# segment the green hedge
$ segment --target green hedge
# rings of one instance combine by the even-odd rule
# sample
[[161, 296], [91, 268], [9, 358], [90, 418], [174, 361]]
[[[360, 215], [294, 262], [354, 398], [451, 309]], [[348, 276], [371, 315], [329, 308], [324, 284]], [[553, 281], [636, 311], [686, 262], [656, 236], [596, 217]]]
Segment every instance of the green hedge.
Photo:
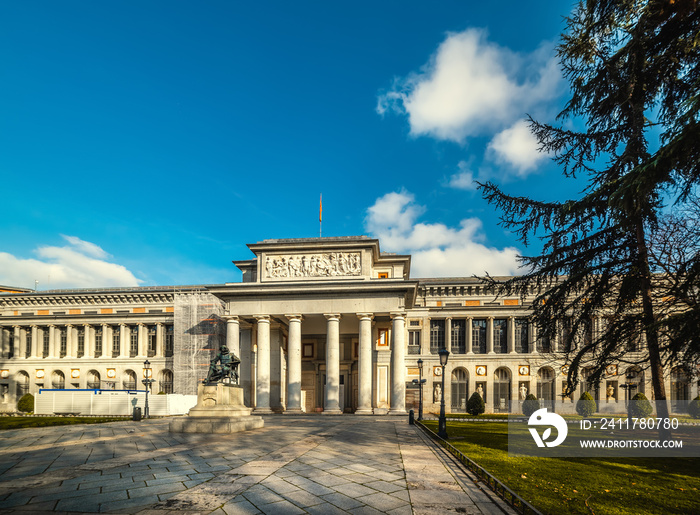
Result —
[[17, 409], [22, 412], [28, 413], [34, 411], [34, 396], [31, 394], [24, 394], [20, 399], [17, 404]]
[[576, 410], [579, 415], [583, 417], [589, 417], [595, 413], [597, 408], [596, 403], [592, 396], [588, 392], [584, 392], [584, 393], [577, 402], [576, 406]]

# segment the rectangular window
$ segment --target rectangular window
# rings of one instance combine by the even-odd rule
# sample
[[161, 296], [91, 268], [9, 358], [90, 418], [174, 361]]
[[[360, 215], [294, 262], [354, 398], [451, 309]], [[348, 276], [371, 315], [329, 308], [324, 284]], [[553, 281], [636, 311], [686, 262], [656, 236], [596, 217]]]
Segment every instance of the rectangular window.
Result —
[[62, 358], [66, 356], [67, 352], [67, 334], [66, 329], [60, 329], [60, 357]]
[[14, 356], [14, 351], [15, 337], [14, 332], [10, 332], [9, 335], [9, 341], [8, 358], [13, 358]]
[[559, 351], [564, 350], [564, 352], [570, 352], [574, 348], [572, 334], [572, 321], [570, 317], [566, 317], [565, 319], [561, 321], [559, 329]]
[[85, 346], [85, 329], [83, 328], [79, 328], [77, 338], [78, 336], [78, 342], [77, 357], [82, 357], [84, 356]]
[[95, 357], [101, 357], [103, 353], [103, 334], [102, 327], [95, 327]]
[[528, 332], [528, 319], [515, 319], [515, 351], [518, 353], [529, 353], [530, 351], [529, 347]]
[[136, 357], [138, 354], [138, 326], [134, 326], [130, 328], [130, 357]]
[[120, 351], [120, 326], [112, 326], [112, 357], [114, 358], [119, 357]]
[[420, 354], [420, 331], [408, 331], [408, 354]]
[[459, 354], [466, 354], [466, 343], [465, 336], [466, 320], [452, 320], [451, 337], [451, 345], [452, 353]]
[[380, 346], [388, 346], [389, 344], [389, 340], [388, 329], [383, 328], [379, 328], [381, 329], [378, 329], [378, 334], [377, 345]]
[[537, 339], [536, 347], [537, 351], [543, 353], [549, 353], [552, 351], [551, 342], [549, 338], [543, 334]]
[[156, 326], [150, 325], [148, 328], [148, 357], [154, 357], [156, 354], [157, 330]]
[[174, 329], [173, 325], [165, 325], [165, 357], [172, 357], [174, 352]]
[[445, 320], [430, 320], [430, 350], [431, 354], [437, 354], [439, 350], [445, 348]]
[[42, 357], [46, 358], [49, 356], [50, 336], [50, 329], [49, 327], [45, 327], [42, 329], [43, 341]]
[[32, 336], [32, 330], [31, 328], [26, 331], [26, 341], [25, 354], [25, 358], [29, 358], [31, 357], [33, 341]]
[[487, 321], [482, 319], [478, 319], [472, 321], [472, 349], [473, 353], [478, 354], [486, 354], [486, 329]]
[[503, 319], [496, 319], [493, 321], [494, 343], [494, 353], [508, 353], [507, 344], [507, 320]]

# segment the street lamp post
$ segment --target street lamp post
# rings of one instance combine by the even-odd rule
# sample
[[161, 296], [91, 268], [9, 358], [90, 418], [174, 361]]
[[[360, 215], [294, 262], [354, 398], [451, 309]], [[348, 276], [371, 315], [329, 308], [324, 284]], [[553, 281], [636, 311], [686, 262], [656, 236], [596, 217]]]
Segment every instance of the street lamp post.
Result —
[[442, 368], [442, 375], [441, 402], [438, 431], [438, 436], [444, 439], [448, 438], [446, 426], [445, 403], [445, 367], [448, 361], [449, 353], [446, 349], [440, 349], [438, 353], [440, 360], [440, 364]]
[[422, 378], [423, 363], [423, 359], [418, 359], [417, 363], [419, 370], [419, 406], [418, 421], [424, 420], [423, 419], [423, 384], [427, 381]]
[[150, 362], [147, 359], [144, 363], [144, 378], [142, 381], [146, 389], [145, 405], [144, 412], [144, 417], [149, 419], [149, 409], [148, 396], [150, 388], [150, 385], [152, 381], [151, 377], [152, 371]]

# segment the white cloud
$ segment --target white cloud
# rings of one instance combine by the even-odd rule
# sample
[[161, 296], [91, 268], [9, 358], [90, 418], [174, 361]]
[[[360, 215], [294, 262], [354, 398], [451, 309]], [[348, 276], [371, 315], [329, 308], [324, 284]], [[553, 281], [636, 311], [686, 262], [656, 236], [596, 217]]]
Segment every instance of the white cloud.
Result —
[[368, 208], [365, 223], [366, 230], [374, 237], [380, 239], [384, 250], [402, 253], [410, 253], [412, 257], [412, 267], [411, 276], [416, 277], [460, 277], [483, 274], [487, 272], [493, 275], [512, 275], [517, 273], [518, 267], [517, 258], [519, 251], [512, 247], [498, 249], [482, 244], [485, 238], [482, 229], [482, 222], [477, 218], [464, 218], [456, 228], [437, 223], [417, 223], [418, 216], [424, 212], [424, 208], [416, 204], [413, 194], [403, 191], [389, 193], [377, 199], [374, 205]]
[[69, 244], [63, 247], [51, 246], [42, 246], [34, 251], [38, 259], [16, 257], [8, 253], [0, 252], [0, 284], [33, 288], [35, 280], [39, 281], [39, 289], [49, 289], [87, 287], [137, 286], [140, 282], [126, 267], [107, 261], [110, 256], [99, 246], [72, 236], [62, 236]]
[[469, 191], [476, 191], [478, 185], [476, 184], [474, 175], [472, 171], [468, 170], [466, 162], [462, 161], [458, 165], [459, 171], [458, 173], [451, 175], [448, 181], [448, 186], [451, 188]]
[[450, 33], [421, 71], [395, 81], [393, 88], [379, 97], [377, 110], [381, 115], [390, 110], [408, 115], [412, 135], [429, 135], [438, 139], [462, 142], [469, 136], [486, 133], [503, 127], [522, 117], [531, 107], [551, 99], [559, 85], [560, 75], [549, 45], [544, 45], [536, 51], [526, 55], [516, 53], [488, 41], [484, 30], [468, 29], [460, 33]]
[[523, 177], [527, 175], [537, 167], [538, 163], [547, 157], [547, 153], [543, 153], [538, 150], [539, 143], [534, 135], [530, 130], [528, 122], [524, 120], [520, 120], [509, 128], [502, 131], [494, 136], [488, 147], [497, 162], [502, 164], [506, 163], [516, 170], [517, 175]]

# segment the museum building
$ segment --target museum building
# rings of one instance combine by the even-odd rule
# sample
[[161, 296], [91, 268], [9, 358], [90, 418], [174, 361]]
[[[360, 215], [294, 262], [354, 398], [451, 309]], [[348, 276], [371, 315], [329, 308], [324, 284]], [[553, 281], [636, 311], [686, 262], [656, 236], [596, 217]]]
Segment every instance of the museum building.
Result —
[[[137, 390], [145, 377], [153, 378], [151, 393], [195, 394], [212, 358], [224, 343], [242, 360], [239, 371], [246, 404], [257, 412], [403, 414], [418, 406], [418, 378], [427, 379], [423, 389], [425, 412], [438, 411], [444, 381], [447, 412], [465, 412], [468, 397], [477, 391], [484, 399], [487, 412], [519, 412], [526, 393], [534, 393], [544, 404], [561, 412], [574, 411], [574, 403], [585, 390], [593, 395], [601, 412], [622, 413], [627, 393], [641, 392], [652, 398], [649, 372], [637, 366], [610, 365], [600, 383], [582, 382], [573, 398], [563, 396], [567, 369], [557, 340], [540, 339], [531, 320], [529, 299], [497, 297], [487, 285], [475, 278], [411, 279], [411, 256], [381, 252], [378, 240], [362, 236], [265, 240], [248, 246], [254, 258], [233, 262], [242, 272], [242, 282], [211, 285], [86, 289], [39, 291], [0, 286], [0, 411], [15, 411], [19, 397], [45, 389]], [[682, 368], [669, 369], [665, 380], [672, 406], [698, 396], [698, 384]], [[450, 352], [443, 379], [437, 351], [444, 348]], [[591, 320], [591, 331], [596, 331], [600, 320]], [[632, 352], [640, 342], [626, 342]]]

